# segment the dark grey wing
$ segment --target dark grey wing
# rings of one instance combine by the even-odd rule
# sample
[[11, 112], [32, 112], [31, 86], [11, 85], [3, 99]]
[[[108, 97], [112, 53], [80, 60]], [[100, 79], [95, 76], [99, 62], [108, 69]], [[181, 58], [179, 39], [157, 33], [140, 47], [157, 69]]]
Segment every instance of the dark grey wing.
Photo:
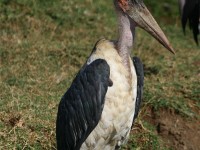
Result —
[[200, 14], [200, 0], [186, 0], [184, 7], [183, 5], [182, 20], [182, 25], [184, 33], [185, 33], [185, 28], [188, 20], [189, 22], [190, 29], [192, 29], [193, 33], [194, 39], [198, 45], [198, 35], [200, 31], [199, 30], [200, 20], [199, 22]]
[[137, 94], [135, 106], [135, 112], [133, 122], [138, 115], [140, 107], [142, 100], [143, 89], [144, 79], [144, 74], [143, 65], [141, 61], [138, 57], [133, 57], [133, 62], [135, 67], [137, 78]]
[[105, 97], [109, 84], [110, 69], [108, 65], [105, 60], [99, 59], [93, 62], [89, 65], [85, 67], [85, 69], [80, 71], [75, 78], [71, 86], [61, 99], [58, 109], [56, 127], [56, 132], [57, 146], [58, 150], [78, 150], [91, 132], [95, 128], [99, 121], [101, 117], [102, 112], [104, 105]]

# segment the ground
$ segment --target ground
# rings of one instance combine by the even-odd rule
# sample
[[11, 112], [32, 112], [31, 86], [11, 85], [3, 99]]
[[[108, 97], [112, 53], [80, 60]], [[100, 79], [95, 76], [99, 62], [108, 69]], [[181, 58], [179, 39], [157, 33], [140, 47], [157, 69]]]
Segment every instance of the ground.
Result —
[[197, 119], [183, 118], [183, 117], [172, 110], [162, 110], [156, 111], [152, 109], [150, 109], [148, 113], [149, 114], [145, 116], [145, 120], [151, 124], [156, 127], [155, 132], [155, 133], [161, 137], [163, 141], [165, 146], [169, 148], [181, 150], [198, 150], [200, 146], [199, 140], [200, 130], [200, 125], [199, 127], [200, 122], [199, 119]]
[[[117, 27], [116, 18], [113, 7], [112, 1], [76, 0], [71, 1], [65, 0], [50, 0], [46, 1], [42, 0], [1, 0], [0, 3], [0, 110], [0, 149], [6, 150], [15, 149], [56, 149], [55, 126], [58, 104], [62, 96], [69, 87], [74, 77], [78, 71], [85, 62], [97, 40], [103, 37], [110, 39], [116, 39], [117, 35]], [[170, 53], [154, 39], [144, 31], [138, 28], [136, 30], [136, 36], [132, 52], [132, 56], [139, 56], [144, 64], [145, 78], [143, 101], [139, 115], [134, 124], [128, 143], [123, 149], [165, 150], [178, 149], [198, 150], [200, 146], [200, 126], [200, 48], [195, 44], [192, 34], [188, 28], [187, 28], [185, 37], [182, 32], [177, 2], [173, 0], [166, 1], [144, 1], [168, 38], [176, 53], [176, 56]]]

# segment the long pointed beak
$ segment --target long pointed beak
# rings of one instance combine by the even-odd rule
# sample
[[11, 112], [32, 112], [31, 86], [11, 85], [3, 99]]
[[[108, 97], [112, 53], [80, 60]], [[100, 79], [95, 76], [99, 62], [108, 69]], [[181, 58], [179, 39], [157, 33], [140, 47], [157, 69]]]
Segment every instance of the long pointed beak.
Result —
[[174, 54], [175, 54], [174, 50], [173, 49], [165, 35], [153, 17], [149, 11], [144, 4], [143, 2], [142, 4], [138, 4], [129, 6], [130, 7], [126, 10], [125, 11], [134, 22], [140, 27], [146, 31], [150, 34], [156, 39], [165, 47], [171, 52]]

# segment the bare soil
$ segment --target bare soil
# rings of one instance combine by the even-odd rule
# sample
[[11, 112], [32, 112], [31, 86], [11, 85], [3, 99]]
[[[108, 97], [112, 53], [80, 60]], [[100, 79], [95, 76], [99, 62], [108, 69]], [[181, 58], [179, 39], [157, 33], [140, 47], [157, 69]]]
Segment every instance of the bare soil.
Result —
[[177, 150], [200, 150], [200, 121], [199, 119], [194, 117], [190, 118], [183, 117], [183, 116], [171, 110], [162, 110], [156, 111], [152, 109], [150, 109], [147, 116], [146, 114], [144, 120], [156, 126], [156, 131], [159, 136], [161, 136], [164, 142], [165, 146]]

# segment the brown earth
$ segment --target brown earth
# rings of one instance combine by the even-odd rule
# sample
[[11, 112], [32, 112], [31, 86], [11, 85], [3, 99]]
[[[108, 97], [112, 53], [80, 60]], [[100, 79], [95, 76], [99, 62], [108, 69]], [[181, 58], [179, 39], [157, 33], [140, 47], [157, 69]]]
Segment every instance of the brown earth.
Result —
[[199, 119], [194, 117], [190, 118], [187, 118], [180, 115], [170, 110], [164, 110], [154, 111], [153, 109], [149, 109], [148, 114], [149, 115], [145, 115], [145, 120], [155, 126], [157, 130], [156, 131], [158, 135], [162, 137], [163, 140], [165, 145], [170, 148], [177, 150], [200, 150], [200, 121]]

